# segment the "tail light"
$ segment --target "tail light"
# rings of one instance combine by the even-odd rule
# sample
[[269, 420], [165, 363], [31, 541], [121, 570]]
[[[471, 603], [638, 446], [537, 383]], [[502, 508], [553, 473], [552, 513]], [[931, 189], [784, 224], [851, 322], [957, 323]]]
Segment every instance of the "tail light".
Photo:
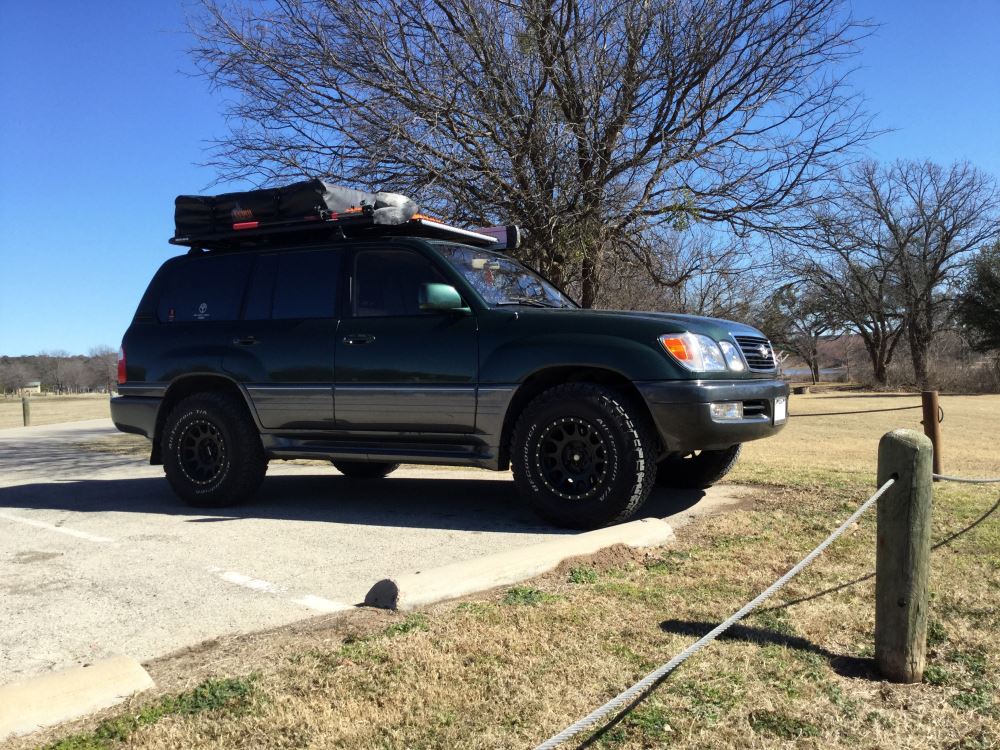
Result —
[[119, 348], [117, 363], [117, 381], [119, 385], [125, 384], [127, 380], [126, 371], [126, 358], [124, 346]]

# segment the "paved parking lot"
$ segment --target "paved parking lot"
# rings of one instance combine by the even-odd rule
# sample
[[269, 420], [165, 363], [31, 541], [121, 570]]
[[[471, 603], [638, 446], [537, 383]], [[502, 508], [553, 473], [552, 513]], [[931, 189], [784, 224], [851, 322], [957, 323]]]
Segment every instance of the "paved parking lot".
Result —
[[[565, 532], [541, 523], [517, 497], [508, 473], [405, 467], [385, 480], [353, 483], [324, 465], [273, 462], [259, 496], [243, 507], [205, 511], [189, 508], [173, 496], [161, 472], [138, 457], [86, 450], [80, 445], [117, 435], [108, 419], [0, 431], [0, 684], [121, 652], [143, 660], [223, 634], [257, 630], [355, 606], [377, 580], [529, 544]], [[735, 502], [731, 492], [724, 490], [682, 495], [655, 494], [642, 515], [668, 516]]]

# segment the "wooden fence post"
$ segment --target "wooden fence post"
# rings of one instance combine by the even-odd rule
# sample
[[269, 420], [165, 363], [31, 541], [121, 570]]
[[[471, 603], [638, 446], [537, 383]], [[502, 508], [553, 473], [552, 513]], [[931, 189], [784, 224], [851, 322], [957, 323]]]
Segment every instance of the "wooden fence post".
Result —
[[893, 477], [897, 480], [878, 501], [877, 514], [876, 603], [875, 624], [875, 659], [882, 676], [893, 682], [913, 683], [921, 681], [925, 668], [932, 496], [932, 445], [930, 439], [913, 430], [896, 430], [884, 435], [879, 443], [878, 460], [878, 486]]
[[26, 396], [22, 396], [22, 403], [23, 425], [26, 426], [30, 426], [31, 422], [31, 415], [30, 398]]
[[933, 446], [933, 470], [935, 474], [942, 474], [941, 437], [939, 416], [940, 412], [938, 391], [923, 391], [921, 395], [922, 399], [922, 421], [924, 433], [930, 440]]

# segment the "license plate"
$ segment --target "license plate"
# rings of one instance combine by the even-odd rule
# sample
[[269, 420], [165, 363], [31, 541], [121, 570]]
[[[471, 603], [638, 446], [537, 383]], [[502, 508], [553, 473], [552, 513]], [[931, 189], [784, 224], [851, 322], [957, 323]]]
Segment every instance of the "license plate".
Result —
[[774, 401], [774, 423], [776, 424], [786, 421], [787, 417], [787, 401], [786, 397], [777, 397]]

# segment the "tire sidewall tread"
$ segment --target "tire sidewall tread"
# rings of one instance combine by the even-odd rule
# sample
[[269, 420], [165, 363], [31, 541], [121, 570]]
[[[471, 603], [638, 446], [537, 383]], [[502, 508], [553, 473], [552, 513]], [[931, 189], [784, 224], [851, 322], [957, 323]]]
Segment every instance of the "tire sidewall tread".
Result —
[[[554, 523], [573, 528], [589, 529], [622, 522], [633, 516], [646, 500], [655, 482], [655, 458], [652, 428], [644, 414], [625, 397], [612, 389], [592, 383], [572, 383], [557, 386], [545, 391], [531, 401], [518, 417], [513, 434], [511, 451], [514, 479], [520, 493], [530, 501], [541, 516]], [[614, 453], [614, 458], [604, 485], [597, 496], [583, 500], [567, 500], [558, 497], [547, 488], [535, 472], [533, 450], [539, 434], [553, 420], [561, 416], [583, 417], [604, 434], [609, 454]]]
[[[257, 429], [247, 412], [245, 403], [237, 397], [229, 393], [208, 392], [195, 394], [180, 401], [168, 415], [163, 429], [164, 469], [168, 480], [176, 494], [195, 507], [223, 507], [240, 503], [252, 496], [259, 487], [266, 472], [267, 461]], [[227, 455], [227, 460], [224, 473], [205, 486], [196, 485], [188, 479], [180, 467], [177, 455], [177, 443], [184, 429], [193, 418], [202, 418], [214, 424], [221, 434]]]

